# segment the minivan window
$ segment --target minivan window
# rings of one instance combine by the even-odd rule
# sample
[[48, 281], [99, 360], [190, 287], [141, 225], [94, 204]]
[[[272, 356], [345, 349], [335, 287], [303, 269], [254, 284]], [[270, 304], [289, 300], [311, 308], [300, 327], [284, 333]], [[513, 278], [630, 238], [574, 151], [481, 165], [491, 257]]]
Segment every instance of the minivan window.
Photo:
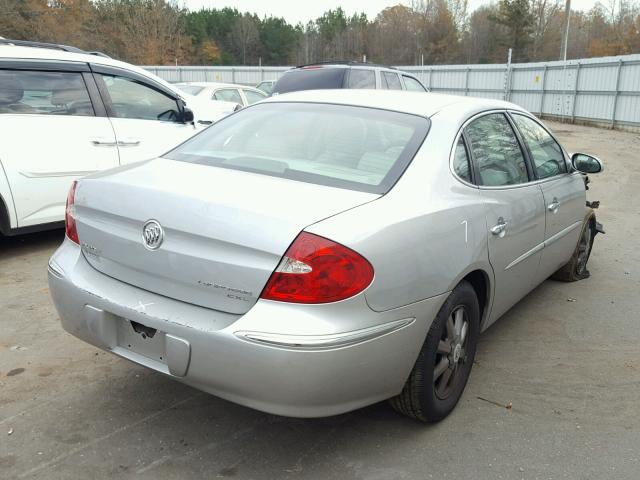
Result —
[[402, 88], [399, 77], [396, 73], [388, 72], [383, 71], [382, 73], [383, 87], [392, 90], [401, 90]]
[[403, 76], [405, 86], [408, 91], [414, 91], [425, 92], [427, 91], [421, 83], [415, 79], [411, 77], [404, 75]]
[[167, 154], [167, 158], [229, 169], [246, 171], [294, 180], [374, 193], [385, 193], [393, 186], [414, 156], [427, 133], [430, 124], [429, 119], [409, 114], [371, 108], [327, 104], [279, 102], [256, 104], [220, 121]]
[[525, 160], [517, 138], [508, 121], [502, 113], [483, 115], [469, 124], [465, 129], [470, 145], [470, 149], [479, 174], [480, 185], [488, 186], [501, 186], [525, 183], [529, 180]]
[[276, 82], [273, 88], [273, 95], [302, 90], [327, 89], [336, 89], [343, 88], [344, 77], [347, 70], [346, 68], [314, 67], [309, 67], [292, 70], [287, 72]]
[[348, 79], [348, 88], [357, 89], [376, 89], [375, 74], [374, 70], [355, 68], [351, 68]]
[[94, 116], [94, 110], [82, 74], [75, 72], [57, 72], [0, 70], [0, 114], [39, 114], [77, 116]]

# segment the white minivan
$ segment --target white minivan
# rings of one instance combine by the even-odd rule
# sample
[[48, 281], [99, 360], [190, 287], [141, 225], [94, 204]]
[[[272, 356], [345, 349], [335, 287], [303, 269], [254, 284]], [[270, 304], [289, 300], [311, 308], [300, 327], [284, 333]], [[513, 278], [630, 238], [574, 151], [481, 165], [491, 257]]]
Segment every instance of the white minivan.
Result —
[[206, 102], [180, 91], [161, 79], [138, 67], [95, 53], [84, 52], [73, 47], [0, 39], [0, 234], [12, 235], [58, 227], [64, 220], [66, 194], [73, 180], [97, 171], [155, 157], [166, 152], [212, 123], [232, 112], [237, 105], [230, 102]]

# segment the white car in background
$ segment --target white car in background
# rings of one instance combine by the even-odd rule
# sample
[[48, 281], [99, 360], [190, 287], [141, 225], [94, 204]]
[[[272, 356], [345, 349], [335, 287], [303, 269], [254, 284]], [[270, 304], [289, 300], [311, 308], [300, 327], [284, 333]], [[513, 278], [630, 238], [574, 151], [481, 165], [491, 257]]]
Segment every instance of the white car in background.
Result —
[[184, 92], [200, 98], [217, 101], [233, 102], [243, 107], [251, 105], [268, 97], [268, 95], [263, 91], [253, 87], [227, 83], [211, 82], [180, 82], [173, 85]]
[[232, 112], [237, 105], [227, 102], [210, 102], [185, 94], [163, 80], [138, 67], [108, 58], [102, 54], [85, 52], [74, 47], [0, 39], [0, 129], [2, 136], [0, 143], [0, 234], [12, 235], [62, 226], [65, 213], [66, 194], [72, 181], [90, 173], [162, 155], [212, 123]]

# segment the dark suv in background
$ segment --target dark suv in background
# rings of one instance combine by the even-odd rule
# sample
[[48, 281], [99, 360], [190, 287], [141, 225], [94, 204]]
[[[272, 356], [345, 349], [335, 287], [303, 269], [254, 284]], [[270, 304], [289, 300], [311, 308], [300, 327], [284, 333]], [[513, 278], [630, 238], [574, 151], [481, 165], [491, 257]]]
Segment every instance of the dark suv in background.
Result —
[[373, 64], [353, 62], [331, 62], [329, 63], [319, 63], [295, 67], [285, 73], [275, 84], [272, 91], [272, 95], [302, 90], [327, 89], [379, 89], [402, 90], [426, 92], [428, 91], [417, 78], [395, 68]]

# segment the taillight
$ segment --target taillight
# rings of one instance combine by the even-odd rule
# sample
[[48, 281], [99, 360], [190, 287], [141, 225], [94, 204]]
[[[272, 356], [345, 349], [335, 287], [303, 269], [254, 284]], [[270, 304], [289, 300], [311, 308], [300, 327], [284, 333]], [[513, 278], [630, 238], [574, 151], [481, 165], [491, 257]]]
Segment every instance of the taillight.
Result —
[[260, 298], [288, 302], [318, 304], [338, 301], [354, 296], [367, 288], [373, 279], [374, 274], [373, 267], [366, 259], [351, 249], [327, 239], [307, 232], [301, 232], [286, 252], [277, 268], [271, 276], [261, 294]]
[[66, 202], [65, 223], [65, 232], [67, 237], [72, 241], [79, 244], [79, 240], [76, 226], [75, 207], [75, 194], [77, 183], [77, 181], [73, 181], [68, 193]]

